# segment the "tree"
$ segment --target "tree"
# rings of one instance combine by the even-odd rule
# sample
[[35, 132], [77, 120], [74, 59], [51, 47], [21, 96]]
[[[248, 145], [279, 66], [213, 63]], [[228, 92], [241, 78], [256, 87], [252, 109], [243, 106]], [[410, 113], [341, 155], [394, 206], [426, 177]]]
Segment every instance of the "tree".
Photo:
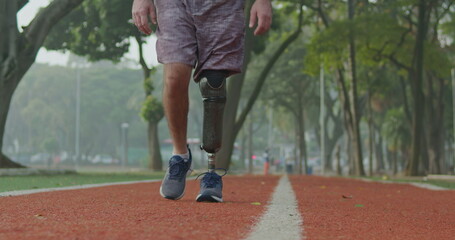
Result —
[[18, 29], [16, 18], [16, 14], [21, 8], [27, 4], [28, 0], [0, 0], [0, 27], [2, 34], [0, 41], [0, 168], [19, 167], [23, 166], [12, 161], [2, 153], [4, 131], [13, 94], [24, 75], [34, 62], [37, 54], [48, 34], [55, 24], [80, 4], [84, 0], [54, 0], [46, 7], [40, 10], [28, 26], [23, 28], [21, 32]]
[[[305, 45], [301, 45], [293, 44], [277, 63], [275, 68], [271, 72], [269, 78], [269, 88], [264, 89], [262, 96], [263, 101], [271, 105], [278, 110], [283, 109], [292, 115], [294, 125], [290, 131], [294, 133], [297, 139], [296, 146], [300, 150], [296, 167], [299, 174], [308, 173], [308, 149], [305, 135], [309, 132], [307, 129], [315, 128], [318, 124], [317, 114], [313, 114], [319, 110], [317, 103], [319, 99], [316, 89], [318, 87], [317, 80], [301, 71], [303, 64], [303, 57], [306, 51]], [[277, 30], [277, 35], [282, 35]], [[303, 41], [301, 38], [299, 41]]]
[[[245, 46], [245, 59], [242, 73], [235, 76], [229, 81], [227, 92], [227, 101], [224, 115], [223, 126], [224, 129], [233, 129], [230, 131], [223, 131], [223, 136], [222, 140], [223, 144], [221, 149], [217, 155], [217, 165], [222, 168], [229, 168], [235, 140], [258, 96], [270, 71], [278, 59], [293, 42], [298, 39], [303, 23], [303, 11], [302, 4], [298, 4], [299, 8], [298, 19], [298, 23], [294, 31], [285, 38], [261, 71], [260, 75], [258, 77], [253, 91], [246, 105], [242, 110], [238, 116], [237, 114], [240, 100], [241, 92], [244, 82], [247, 69], [253, 53], [257, 48], [259, 46], [264, 46], [259, 42], [255, 41], [252, 30], [248, 29], [246, 31]], [[253, 1], [247, 1], [245, 11], [248, 13]], [[248, 25], [249, 14], [247, 13], [245, 25]]]
[[[411, 152], [406, 171], [407, 175], [420, 175], [427, 171], [431, 165], [437, 171], [441, 156], [441, 138], [444, 134], [439, 126], [443, 126], [443, 98], [435, 98], [436, 92], [443, 93], [442, 88], [444, 80], [449, 76], [450, 62], [447, 58], [449, 49], [443, 45], [439, 27], [442, 23], [452, 21], [448, 16], [453, 9], [454, 0], [441, 0], [431, 1], [423, 0], [377, 1], [373, 3], [369, 1], [347, 1], [349, 10], [356, 8], [355, 18], [350, 12], [351, 19], [342, 17], [337, 7], [341, 4], [334, 1], [319, 1], [307, 6], [319, 14], [325, 29], [313, 37], [314, 39], [309, 48], [311, 52], [307, 62], [313, 65], [313, 72], [316, 73], [322, 62], [326, 68], [334, 70], [338, 76], [340, 88], [340, 97], [344, 107], [346, 128], [351, 132], [351, 137], [355, 133], [350, 122], [361, 119], [364, 104], [369, 83], [361, 84], [369, 81], [368, 73], [380, 71], [385, 66], [397, 69], [394, 73], [398, 80], [395, 84], [402, 83], [403, 95], [389, 97], [401, 97], [405, 115], [409, 121], [410, 130], [412, 133]], [[359, 96], [357, 100], [353, 100], [354, 77], [358, 78]], [[350, 69], [350, 82], [341, 81], [344, 77], [346, 69]], [[360, 59], [356, 63], [355, 75], [353, 65], [345, 65], [348, 59], [352, 64], [356, 58]], [[349, 88], [352, 96], [347, 95]], [[433, 114], [424, 113], [431, 110]], [[403, 82], [401, 78], [409, 80]], [[354, 104], [360, 104], [357, 108]], [[360, 70], [364, 73], [362, 77]], [[353, 110], [358, 111], [357, 115]]]
[[159, 145], [157, 124], [165, 116], [160, 102], [152, 94], [154, 89], [151, 77], [155, 69], [148, 66], [144, 58], [143, 51], [143, 46], [145, 38], [131, 23], [131, 12], [124, 10], [132, 7], [130, 1], [116, 0], [87, 0], [79, 8], [62, 21], [52, 33], [45, 45], [47, 49], [58, 50], [68, 50], [78, 55], [87, 56], [90, 61], [95, 61], [106, 59], [114, 62], [118, 62], [128, 50], [130, 45], [130, 38], [133, 38], [137, 43], [139, 47], [139, 57], [138, 61], [143, 71], [143, 79], [145, 95], [144, 106], [141, 112], [142, 117], [148, 122], [148, 138], [150, 158], [150, 168], [154, 170], [162, 170], [162, 159]]
[[[318, 13], [324, 28], [315, 34], [311, 42], [308, 47], [309, 53], [306, 57], [307, 66], [306, 71], [313, 74], [318, 74], [321, 65], [325, 68], [326, 72], [335, 72], [339, 94], [338, 94], [343, 110], [344, 124], [348, 134], [348, 140], [352, 146], [348, 151], [347, 155], [350, 156], [351, 171], [356, 175], [364, 175], [362, 151], [362, 142], [360, 136], [360, 128], [359, 124], [361, 116], [359, 110], [358, 102], [357, 77], [356, 48], [355, 44], [356, 34], [354, 30], [354, 2], [350, 0], [347, 3], [347, 18], [335, 21], [329, 18], [326, 11], [331, 11], [332, 8], [339, 9], [343, 8], [339, 2], [328, 4], [323, 4], [322, 0], [318, 0], [315, 4], [307, 4], [306, 6]], [[342, 13], [332, 10], [334, 16], [343, 16]], [[344, 76], [347, 71], [349, 73], [349, 77]], [[348, 62], [349, 67], [346, 66]]]
[[[349, 119], [351, 120], [348, 125], [349, 125], [351, 131], [349, 131], [351, 138], [353, 142], [354, 152], [354, 160], [355, 174], [357, 175], [364, 176], [365, 174], [363, 163], [363, 158], [361, 141], [360, 132], [360, 117], [358, 103], [358, 91], [357, 87], [358, 83], [357, 74], [356, 49], [355, 38], [355, 34], [352, 27], [348, 28], [349, 50], [349, 60], [351, 80], [350, 85], [351, 83], [349, 94], [349, 100], [351, 108], [350, 112], [351, 112]], [[355, 11], [354, 0], [347, 0], [348, 8], [348, 18], [350, 22], [354, 20]]]
[[75, 127], [76, 86], [75, 82], [78, 71], [81, 80], [80, 85], [80, 151], [81, 155], [92, 156], [99, 154], [108, 155], [115, 159], [120, 157], [119, 145], [121, 137], [119, 133], [121, 124], [125, 122], [129, 123], [129, 144], [134, 148], [146, 146], [144, 139], [147, 135], [144, 130], [144, 124], [137, 113], [141, 109], [142, 96], [142, 83], [136, 80], [142, 77], [140, 70], [120, 68], [107, 62], [101, 62], [79, 69], [60, 66], [49, 66], [45, 64], [34, 64], [26, 75], [14, 95], [14, 100], [11, 105], [4, 142], [5, 150], [12, 150], [16, 143], [18, 154], [16, 157], [44, 151], [48, 153], [46, 148], [42, 148], [44, 142], [48, 139], [56, 139], [59, 144], [59, 152], [65, 156], [74, 156], [75, 138]]
[[[404, 109], [410, 123], [412, 136], [409, 161], [406, 166], [406, 175], [420, 175], [429, 170], [430, 161], [434, 171], [438, 172], [438, 163], [440, 162], [441, 142], [440, 138], [445, 135], [441, 129], [443, 125], [443, 98], [444, 78], [448, 78], [450, 71], [450, 65], [439, 35], [439, 25], [452, 8], [454, 1], [437, 1], [416, 0], [412, 1], [381, 2], [381, 6], [376, 6], [382, 13], [374, 13], [364, 17], [362, 22], [357, 22], [360, 29], [367, 30], [360, 36], [362, 45], [365, 51], [364, 55], [379, 62], [391, 64], [401, 71], [400, 75], [406, 75], [408, 82], [404, 87], [410, 86], [409, 103], [406, 94], [404, 94]], [[439, 89], [441, 98], [435, 98], [434, 88]], [[382, 12], [388, 12], [393, 14], [386, 14]], [[429, 115], [426, 111], [433, 113]], [[383, 35], [386, 31], [389, 34]]]

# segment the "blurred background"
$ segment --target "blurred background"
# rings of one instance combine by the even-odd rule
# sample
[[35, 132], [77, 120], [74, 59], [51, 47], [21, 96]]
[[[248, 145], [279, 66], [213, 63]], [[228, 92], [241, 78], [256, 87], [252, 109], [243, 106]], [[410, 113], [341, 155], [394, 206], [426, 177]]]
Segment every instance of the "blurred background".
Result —
[[[430, 174], [454, 174], [454, 106], [455, 0], [347, 0], [277, 1], [273, 3], [273, 28], [264, 36], [256, 36], [246, 27], [244, 72], [229, 79], [227, 103], [224, 122], [223, 148], [219, 153], [219, 166], [238, 172], [261, 173], [280, 173], [373, 176], [392, 175], [420, 176]], [[90, 169], [118, 170], [147, 169], [158, 171], [165, 169], [172, 150], [172, 146], [161, 104], [162, 68], [156, 61], [154, 34], [147, 36], [140, 34], [131, 21], [131, 0], [17, 0], [3, 2], [1, 25], [0, 128], [0, 168], [27, 166], [32, 168], [85, 170]], [[206, 156], [199, 148], [202, 131], [202, 102], [197, 84], [192, 83], [190, 89], [190, 108], [188, 132], [188, 142], [193, 152], [195, 169], [206, 168]], [[253, 1], [246, 0], [247, 19]]]

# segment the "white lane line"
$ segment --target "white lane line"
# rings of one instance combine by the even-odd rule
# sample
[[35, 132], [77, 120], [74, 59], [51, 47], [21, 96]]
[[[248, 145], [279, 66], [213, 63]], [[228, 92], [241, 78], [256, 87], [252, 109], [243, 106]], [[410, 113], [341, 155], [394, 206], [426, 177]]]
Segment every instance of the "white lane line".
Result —
[[357, 178], [365, 182], [377, 182], [385, 184], [394, 184], [411, 185], [416, 187], [431, 190], [438, 191], [453, 190], [451, 189], [442, 187], [426, 183], [408, 182], [399, 182], [383, 180], [376, 180], [365, 178]]
[[156, 180], [152, 180], [132, 181], [118, 182], [108, 183], [94, 184], [90, 184], [74, 186], [65, 187], [49, 188], [38, 189], [24, 190], [19, 190], [4, 192], [0, 192], [0, 197], [11, 196], [15, 196], [31, 194], [45, 192], [47, 192], [69, 190], [86, 189], [91, 188], [108, 186], [119, 185], [124, 185], [131, 184], [140, 183], [161, 182], [161, 178]]
[[280, 177], [281, 178], [265, 213], [260, 219], [258, 223], [254, 226], [253, 230], [246, 240], [263, 240], [267, 239], [280, 240], [298, 240], [302, 239], [303, 221], [298, 209], [297, 201], [291, 185], [287, 176]]

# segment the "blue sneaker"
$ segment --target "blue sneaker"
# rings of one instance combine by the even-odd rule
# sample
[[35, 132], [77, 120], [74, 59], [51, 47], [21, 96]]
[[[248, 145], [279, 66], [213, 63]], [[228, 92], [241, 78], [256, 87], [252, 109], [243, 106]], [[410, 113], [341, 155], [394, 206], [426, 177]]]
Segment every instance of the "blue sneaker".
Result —
[[222, 176], [226, 175], [227, 171], [225, 169], [221, 169], [225, 171], [224, 175], [219, 175], [213, 171], [214, 172], [206, 172], [199, 175], [198, 177], [203, 175], [205, 176], [201, 179], [200, 186], [200, 192], [196, 199], [197, 202], [223, 202], [222, 195], [222, 191], [223, 185], [222, 180]]
[[189, 154], [189, 159], [184, 159], [179, 156], [173, 156], [169, 161], [169, 166], [167, 170], [163, 180], [160, 188], [160, 192], [161, 196], [167, 199], [176, 200], [182, 198], [185, 192], [186, 178], [187, 174], [190, 170], [192, 159], [191, 152], [188, 148]]

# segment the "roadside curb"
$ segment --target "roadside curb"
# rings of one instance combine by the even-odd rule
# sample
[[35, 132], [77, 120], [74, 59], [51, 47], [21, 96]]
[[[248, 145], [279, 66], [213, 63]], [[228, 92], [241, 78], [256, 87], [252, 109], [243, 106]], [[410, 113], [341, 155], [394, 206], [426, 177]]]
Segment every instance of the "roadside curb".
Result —
[[37, 193], [48, 192], [58, 191], [71, 190], [86, 189], [90, 188], [101, 187], [119, 185], [126, 185], [130, 184], [143, 183], [160, 182], [162, 180], [160, 179], [157, 179], [153, 180], [132, 181], [118, 182], [105, 183], [95, 184], [89, 184], [73, 186], [64, 187], [52, 188], [32, 189], [30, 190], [19, 190], [4, 192], [0, 192], [0, 197], [4, 197], [15, 196], [25, 195]]

